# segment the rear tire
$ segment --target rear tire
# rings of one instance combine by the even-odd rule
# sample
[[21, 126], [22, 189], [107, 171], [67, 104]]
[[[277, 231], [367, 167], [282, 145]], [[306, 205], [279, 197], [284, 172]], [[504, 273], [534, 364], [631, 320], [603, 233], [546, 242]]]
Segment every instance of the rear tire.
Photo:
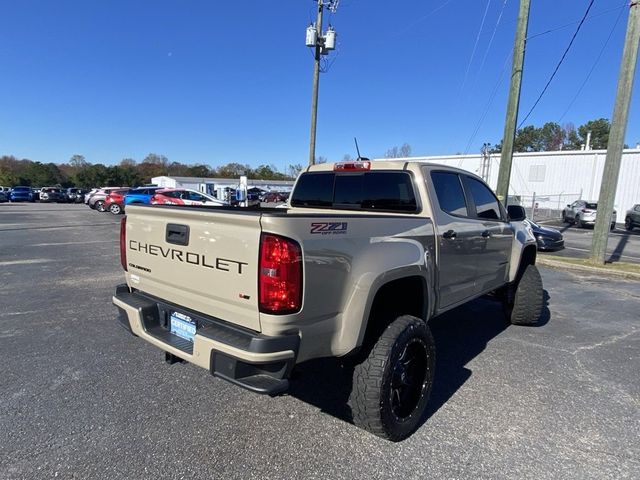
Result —
[[584, 223], [581, 221], [579, 216], [577, 215], [576, 215], [574, 224], [579, 228], [584, 228]]
[[118, 215], [122, 213], [122, 209], [120, 205], [116, 203], [114, 203], [110, 205], [109, 208], [110, 213], [115, 214], [113, 215]]
[[105, 212], [105, 210], [104, 201], [100, 200], [96, 202], [95, 201], [94, 207], [97, 211], [101, 212]]
[[393, 441], [400, 441], [411, 435], [421, 424], [433, 383], [435, 367], [435, 343], [427, 324], [422, 320], [416, 317], [405, 315], [399, 317], [385, 329], [363, 362], [355, 366], [353, 376], [353, 386], [349, 400], [355, 425], [383, 438]]
[[511, 324], [518, 325], [534, 325], [538, 323], [541, 316], [544, 299], [544, 293], [542, 281], [539, 271], [535, 265], [528, 265], [517, 284], [507, 288], [506, 297], [504, 301], [505, 311], [507, 318]]

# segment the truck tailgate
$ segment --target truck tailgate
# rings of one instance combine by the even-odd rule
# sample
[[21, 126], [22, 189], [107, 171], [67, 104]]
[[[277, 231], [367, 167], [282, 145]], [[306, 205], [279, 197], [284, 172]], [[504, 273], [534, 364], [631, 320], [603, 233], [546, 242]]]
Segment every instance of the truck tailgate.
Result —
[[129, 205], [127, 209], [126, 232], [127, 278], [130, 286], [167, 301], [260, 332], [258, 305], [258, 260], [261, 229], [259, 212], [210, 208], [152, 207]]

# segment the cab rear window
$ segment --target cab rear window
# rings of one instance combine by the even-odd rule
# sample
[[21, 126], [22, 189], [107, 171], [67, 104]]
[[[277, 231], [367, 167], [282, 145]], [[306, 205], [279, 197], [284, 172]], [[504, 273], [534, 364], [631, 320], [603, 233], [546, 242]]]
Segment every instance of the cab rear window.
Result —
[[291, 199], [291, 205], [296, 207], [348, 209], [410, 213], [418, 212], [418, 208], [412, 178], [409, 172], [401, 171], [371, 171], [354, 173], [315, 172], [301, 174]]

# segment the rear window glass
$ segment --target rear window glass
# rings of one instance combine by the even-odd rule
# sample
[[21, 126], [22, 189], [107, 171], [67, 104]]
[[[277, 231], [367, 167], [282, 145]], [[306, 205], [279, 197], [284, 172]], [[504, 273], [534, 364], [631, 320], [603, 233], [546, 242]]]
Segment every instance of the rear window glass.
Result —
[[303, 207], [330, 207], [333, 203], [333, 193], [334, 173], [305, 173], [299, 178], [291, 204], [292, 206]]
[[590, 209], [597, 209], [597, 203], [586, 203], [585, 206], [585, 208]]
[[335, 174], [334, 172], [306, 173], [301, 176], [291, 199], [291, 205], [301, 207], [326, 207], [388, 211], [399, 212], [416, 212], [418, 208], [413, 187], [412, 178], [408, 172], [373, 171], [364, 173], [346, 174]]

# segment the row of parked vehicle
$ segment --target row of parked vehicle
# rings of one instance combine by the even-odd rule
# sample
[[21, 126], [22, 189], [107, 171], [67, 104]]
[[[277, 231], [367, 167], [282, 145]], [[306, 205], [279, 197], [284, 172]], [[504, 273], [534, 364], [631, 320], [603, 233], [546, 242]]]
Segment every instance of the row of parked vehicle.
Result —
[[228, 205], [229, 203], [204, 193], [189, 189], [174, 189], [152, 186], [134, 188], [122, 187], [108, 187], [93, 190], [86, 195], [85, 202], [89, 207], [100, 212], [108, 211], [115, 215], [124, 213], [126, 206], [134, 204], [162, 204], [185, 205]]
[[[133, 204], [143, 204], [200, 205], [237, 205], [241, 202], [236, 197], [235, 192], [229, 194], [228, 198], [224, 200], [215, 197], [195, 190], [183, 188], [169, 188], [153, 186], [135, 188], [123, 187], [107, 187], [91, 190], [85, 197], [85, 203], [91, 208], [101, 212], [109, 212], [115, 215], [124, 213], [126, 206]], [[288, 199], [288, 193], [278, 192], [265, 192], [259, 195], [254, 192], [249, 192], [244, 202], [248, 206], [258, 205], [262, 202], [269, 203], [282, 203]]]
[[0, 202], [41, 202], [64, 203], [82, 203], [86, 191], [78, 188], [40, 187], [21, 186], [9, 187], [4, 187], [0, 186]]

